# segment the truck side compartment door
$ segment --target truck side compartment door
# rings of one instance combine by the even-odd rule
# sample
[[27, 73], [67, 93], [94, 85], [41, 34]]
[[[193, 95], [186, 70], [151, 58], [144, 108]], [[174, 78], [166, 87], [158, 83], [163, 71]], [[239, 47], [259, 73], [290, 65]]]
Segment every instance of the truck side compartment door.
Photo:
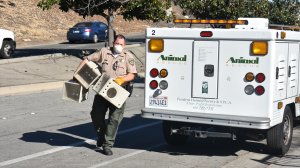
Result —
[[297, 95], [298, 75], [298, 69], [299, 51], [299, 44], [297, 43], [289, 43], [288, 55], [289, 59], [288, 57], [287, 78], [288, 76], [287, 83], [287, 98], [292, 97]]
[[287, 95], [286, 89], [287, 83], [287, 69], [288, 59], [287, 61], [288, 55], [288, 43], [277, 43], [275, 44], [276, 52], [276, 67], [275, 71], [276, 75], [274, 91], [274, 101], [285, 99]]
[[[297, 82], [298, 86], [298, 92], [297, 90], [298, 94], [296, 95], [300, 96], [300, 84], [299, 86], [300, 72], [299, 74], [300, 70], [299, 67], [300, 69], [300, 63], [296, 64], [298, 65], [298, 84]], [[296, 116], [300, 116], [300, 104], [298, 103], [295, 104], [296, 108]], [[297, 59], [300, 55], [300, 43], [297, 43], [298, 53]]]
[[195, 41], [194, 44], [193, 51], [193, 55], [192, 82], [192, 97], [196, 98], [200, 98], [217, 99], [218, 97], [218, 85], [219, 53], [219, 41]]

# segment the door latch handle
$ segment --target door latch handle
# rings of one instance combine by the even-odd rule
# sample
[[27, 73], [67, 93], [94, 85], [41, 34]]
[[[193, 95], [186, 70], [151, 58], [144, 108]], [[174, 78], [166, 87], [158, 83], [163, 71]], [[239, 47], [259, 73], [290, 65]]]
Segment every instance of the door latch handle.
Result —
[[288, 77], [291, 77], [291, 66], [289, 66], [288, 69]]
[[214, 75], [214, 65], [208, 64], [207, 63], [204, 67], [204, 75], [207, 77], [213, 77]]
[[279, 77], [279, 69], [280, 68], [276, 67], [276, 79], [280, 78]]

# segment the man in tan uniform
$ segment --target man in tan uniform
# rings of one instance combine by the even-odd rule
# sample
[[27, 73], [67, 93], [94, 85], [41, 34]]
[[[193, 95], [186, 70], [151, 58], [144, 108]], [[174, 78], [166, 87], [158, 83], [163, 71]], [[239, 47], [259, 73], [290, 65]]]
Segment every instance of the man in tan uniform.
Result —
[[[101, 68], [101, 73], [109, 75], [111, 78], [115, 78], [115, 82], [120, 85], [124, 86], [134, 79], [134, 77], [137, 72], [134, 58], [132, 54], [124, 50], [125, 46], [125, 37], [122, 35], [117, 35], [113, 43], [114, 47], [110, 49], [106, 48], [102, 48], [99, 52], [96, 52], [86, 57], [81, 63], [85, 61], [91, 61], [98, 62]], [[106, 100], [100, 95], [95, 95], [92, 109], [91, 114], [92, 121], [97, 133], [98, 138], [97, 141], [97, 147], [103, 147], [103, 153], [106, 155], [111, 155], [113, 154], [111, 150], [115, 141], [116, 134], [118, 129], [118, 127], [122, 120], [125, 106], [126, 103], [119, 109]], [[105, 122], [105, 115], [108, 109], [109, 111], [109, 116], [107, 125]]]

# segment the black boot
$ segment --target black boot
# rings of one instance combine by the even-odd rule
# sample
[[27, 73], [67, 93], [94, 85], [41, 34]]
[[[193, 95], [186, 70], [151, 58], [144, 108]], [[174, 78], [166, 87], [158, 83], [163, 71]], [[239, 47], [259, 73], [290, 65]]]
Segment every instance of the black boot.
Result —
[[107, 147], [103, 147], [103, 154], [109, 156], [113, 155], [113, 153], [111, 149], [112, 148]]

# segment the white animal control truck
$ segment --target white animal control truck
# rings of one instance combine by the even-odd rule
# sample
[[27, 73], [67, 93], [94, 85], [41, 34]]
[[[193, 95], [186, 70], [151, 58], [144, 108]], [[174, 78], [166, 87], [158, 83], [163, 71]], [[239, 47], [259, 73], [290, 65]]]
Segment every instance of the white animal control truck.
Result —
[[211, 24], [215, 28], [181, 28], [177, 27], [167, 28], [146, 28], [146, 64], [145, 87], [145, 106], [142, 110], [142, 117], [163, 120], [163, 133], [168, 144], [175, 145], [185, 144], [189, 135], [199, 138], [215, 137], [220, 138], [231, 138], [235, 140], [249, 139], [254, 140], [262, 140], [266, 138], [271, 154], [284, 155], [289, 149], [291, 144], [293, 132], [293, 124], [300, 117], [300, 87], [299, 83], [300, 27], [293, 26], [270, 25], [268, 19], [260, 18], [241, 18], [237, 20], [217, 20], [175, 19], [173, 23], [194, 24]]

